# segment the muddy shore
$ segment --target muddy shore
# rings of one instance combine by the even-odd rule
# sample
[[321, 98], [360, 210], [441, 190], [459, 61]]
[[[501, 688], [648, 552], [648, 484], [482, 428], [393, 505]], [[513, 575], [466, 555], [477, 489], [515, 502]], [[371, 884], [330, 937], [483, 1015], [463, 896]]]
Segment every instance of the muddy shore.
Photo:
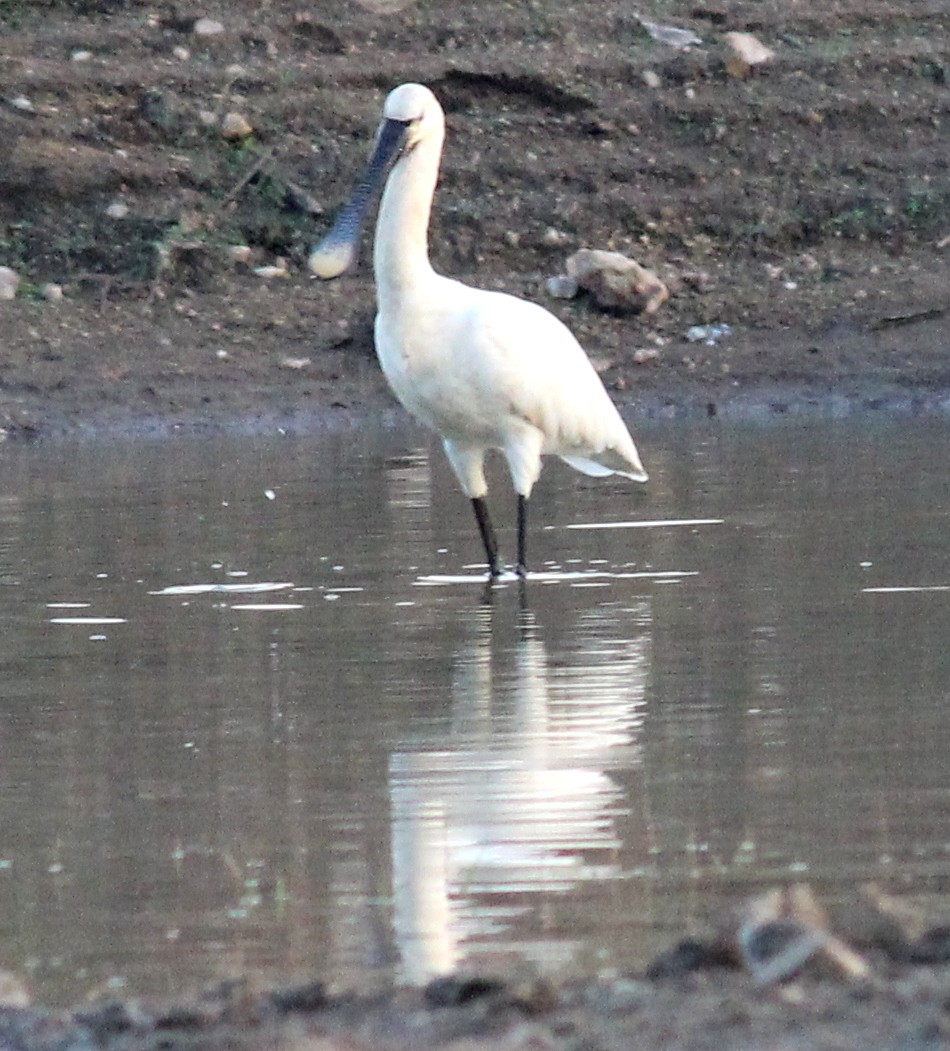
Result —
[[[386, 4], [333, 0], [314, 11], [292, 4], [215, 4], [164, 11], [105, 2], [30, 4], [2, 4], [0, 261], [21, 276], [17, 299], [1, 303], [0, 424], [8, 436], [322, 427], [394, 405], [372, 359], [373, 292], [367, 246], [356, 272], [328, 285], [310, 278], [305, 259], [362, 168], [385, 90], [404, 79], [424, 80], [440, 95], [448, 114], [448, 138], [431, 239], [433, 260], [444, 273], [542, 301], [572, 326], [628, 416], [804, 411], [839, 414], [867, 408], [945, 412], [950, 404], [948, 93], [950, 16], [936, 0], [914, 7], [850, 0], [805, 14], [778, 3], [667, 4], [646, 16], [693, 30], [704, 43], [682, 51], [652, 38], [629, 5], [614, 2], [501, 4]], [[672, 294], [655, 316], [603, 311], [587, 299], [553, 300], [543, 286], [582, 246], [618, 250], [657, 272]], [[775, 52], [771, 62], [736, 71], [724, 33], [752, 32]], [[710, 345], [685, 338], [691, 326], [726, 323], [733, 331]], [[252, 134], [228, 139], [221, 124], [229, 112], [243, 116]], [[196, 33], [199, 15], [219, 21], [218, 33]], [[48, 282], [63, 289], [61, 301], [43, 299]], [[244, 263], [230, 261], [235, 244], [251, 249]], [[259, 276], [260, 266], [287, 270], [280, 277]]]

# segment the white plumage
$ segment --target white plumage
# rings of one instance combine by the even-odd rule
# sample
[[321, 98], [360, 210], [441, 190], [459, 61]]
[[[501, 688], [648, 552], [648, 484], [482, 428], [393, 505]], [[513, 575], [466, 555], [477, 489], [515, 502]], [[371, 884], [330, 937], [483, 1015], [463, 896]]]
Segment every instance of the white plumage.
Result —
[[584, 351], [567, 327], [542, 307], [507, 294], [476, 289], [436, 273], [429, 262], [426, 238], [444, 138], [444, 114], [432, 91], [419, 84], [404, 84], [389, 93], [368, 171], [329, 234], [311, 255], [310, 266], [322, 278], [338, 277], [354, 260], [362, 215], [378, 184], [388, 173], [376, 227], [374, 265], [378, 304], [374, 338], [381, 366], [396, 396], [415, 417], [438, 433], [464, 492], [472, 500], [492, 577], [499, 573], [497, 546], [485, 502], [484, 456], [489, 449], [499, 449], [507, 460], [518, 501], [518, 573], [526, 573], [526, 502], [540, 473], [542, 455], [555, 454], [580, 471], [595, 477], [617, 473], [641, 482], [647, 479], [633, 440]]

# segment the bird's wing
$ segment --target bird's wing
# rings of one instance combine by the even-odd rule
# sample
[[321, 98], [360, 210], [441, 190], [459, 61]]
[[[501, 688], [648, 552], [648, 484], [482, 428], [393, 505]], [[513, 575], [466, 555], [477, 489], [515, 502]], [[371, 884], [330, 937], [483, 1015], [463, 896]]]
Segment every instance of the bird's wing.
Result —
[[503, 399], [509, 412], [538, 428], [544, 435], [543, 451], [596, 464], [607, 471], [632, 471], [634, 477], [643, 470], [628, 431], [588, 357], [567, 326], [541, 306], [500, 293], [482, 293], [488, 299], [472, 314], [472, 351], [467, 364], [479, 394]]

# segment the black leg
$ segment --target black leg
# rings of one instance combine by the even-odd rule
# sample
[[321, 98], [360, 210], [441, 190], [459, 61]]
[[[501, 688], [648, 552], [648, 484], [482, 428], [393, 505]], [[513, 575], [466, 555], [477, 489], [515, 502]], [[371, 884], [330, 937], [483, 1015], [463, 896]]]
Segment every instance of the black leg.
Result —
[[497, 540], [490, 519], [486, 502], [483, 497], [472, 498], [472, 503], [481, 538], [484, 546], [490, 575], [493, 578], [499, 576]]
[[516, 571], [523, 579], [528, 573], [526, 558], [527, 520], [527, 498], [519, 493], [517, 512], [517, 548], [518, 554]]

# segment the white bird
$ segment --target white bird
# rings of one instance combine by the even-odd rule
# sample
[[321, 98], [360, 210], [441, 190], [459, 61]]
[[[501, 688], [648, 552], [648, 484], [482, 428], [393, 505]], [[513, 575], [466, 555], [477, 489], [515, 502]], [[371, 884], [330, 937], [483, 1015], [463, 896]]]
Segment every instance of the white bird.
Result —
[[484, 460], [487, 450], [499, 449], [506, 458], [518, 500], [518, 575], [526, 576], [527, 503], [541, 470], [541, 455], [554, 454], [586, 475], [604, 476], [616, 473], [641, 482], [648, 479], [629, 431], [571, 330], [541, 306], [504, 293], [476, 289], [434, 272], [428, 257], [428, 226], [445, 133], [444, 113], [433, 92], [421, 85], [407, 82], [389, 93], [366, 172], [330, 231], [309, 257], [310, 268], [322, 279], [337, 277], [354, 263], [362, 218], [379, 185], [386, 179], [375, 233], [374, 268], [377, 296], [375, 343], [381, 367], [398, 400], [420, 421], [438, 433], [463, 491], [472, 502], [491, 578], [499, 576], [498, 546], [487, 508]]

